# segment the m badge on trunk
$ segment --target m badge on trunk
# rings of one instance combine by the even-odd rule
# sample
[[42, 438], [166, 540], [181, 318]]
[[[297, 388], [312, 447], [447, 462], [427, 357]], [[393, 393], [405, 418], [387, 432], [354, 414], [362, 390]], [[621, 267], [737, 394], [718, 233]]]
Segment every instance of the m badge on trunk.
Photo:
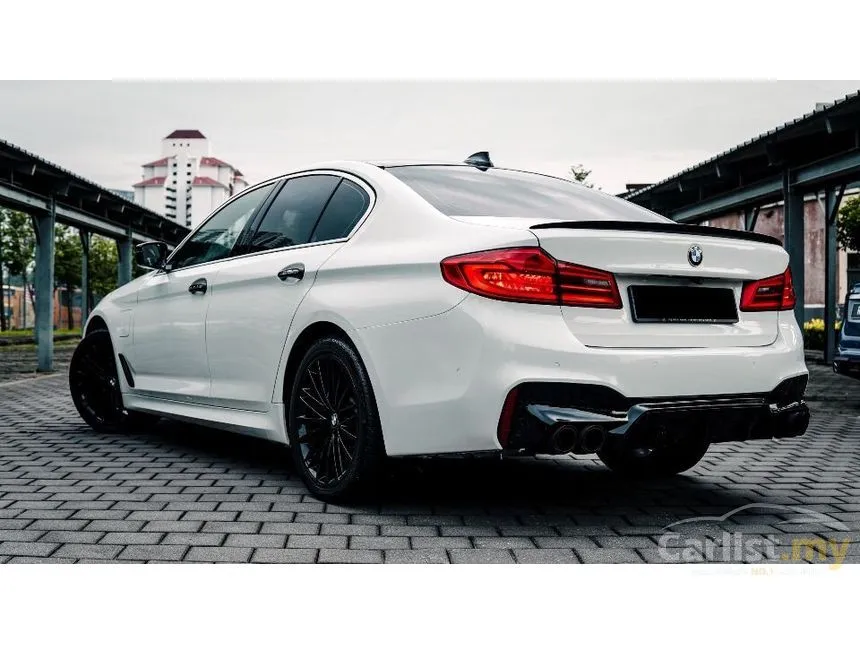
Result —
[[695, 267], [700, 265], [703, 259], [703, 252], [700, 246], [694, 245], [689, 248], [688, 253], [688, 259], [691, 265]]

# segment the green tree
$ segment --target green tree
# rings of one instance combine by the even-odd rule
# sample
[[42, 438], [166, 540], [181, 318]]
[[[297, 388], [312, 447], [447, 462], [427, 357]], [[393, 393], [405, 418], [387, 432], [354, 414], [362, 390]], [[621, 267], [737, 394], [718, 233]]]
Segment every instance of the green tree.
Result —
[[78, 230], [59, 224], [56, 227], [55, 240], [55, 282], [65, 288], [66, 292], [67, 321], [69, 330], [73, 328], [72, 307], [73, 291], [81, 285], [82, 251]]
[[117, 284], [117, 277], [118, 255], [116, 244], [114, 240], [97, 235], [92, 235], [90, 245], [89, 282], [91, 297], [103, 297], [116, 288]]
[[860, 198], [855, 198], [844, 203], [839, 210], [837, 225], [837, 237], [839, 245], [846, 250], [855, 252], [860, 251]]
[[4, 266], [9, 276], [19, 276], [22, 281], [25, 297], [28, 292], [28, 273], [34, 259], [35, 249], [35, 235], [33, 230], [30, 215], [6, 209], [0, 209], [0, 259], [0, 265]]
[[588, 177], [591, 175], [592, 171], [586, 168], [581, 164], [577, 164], [570, 167], [570, 175], [573, 181], [579, 183], [588, 188], [594, 188], [594, 184], [588, 181]]

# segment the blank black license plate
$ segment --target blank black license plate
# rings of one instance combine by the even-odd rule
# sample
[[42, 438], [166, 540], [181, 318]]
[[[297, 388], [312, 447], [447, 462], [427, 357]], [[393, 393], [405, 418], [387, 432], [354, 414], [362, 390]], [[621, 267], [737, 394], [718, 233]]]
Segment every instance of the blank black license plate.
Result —
[[738, 323], [738, 315], [733, 289], [721, 288], [678, 286], [650, 286], [640, 285], [627, 288], [631, 305], [633, 321], [641, 323]]

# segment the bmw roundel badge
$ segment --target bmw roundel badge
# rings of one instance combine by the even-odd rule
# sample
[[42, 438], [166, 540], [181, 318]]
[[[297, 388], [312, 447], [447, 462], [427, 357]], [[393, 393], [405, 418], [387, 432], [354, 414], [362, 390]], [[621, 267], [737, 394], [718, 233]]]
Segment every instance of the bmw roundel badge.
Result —
[[696, 245], [692, 245], [688, 251], [688, 259], [691, 265], [695, 267], [700, 265], [703, 259], [703, 252], [700, 246]]

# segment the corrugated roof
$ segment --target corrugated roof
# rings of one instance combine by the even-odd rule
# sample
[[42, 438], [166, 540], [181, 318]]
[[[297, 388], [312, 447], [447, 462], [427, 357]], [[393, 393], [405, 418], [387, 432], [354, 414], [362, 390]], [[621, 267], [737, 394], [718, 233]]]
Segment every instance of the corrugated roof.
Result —
[[805, 123], [814, 118], [819, 118], [843, 106], [846, 102], [855, 101], [860, 101], [860, 90], [834, 101], [823, 108], [816, 109], [748, 140], [710, 158], [658, 182], [624, 194], [625, 199], [632, 199], [656, 187], [674, 182], [678, 180], [688, 173], [692, 172], [710, 164], [714, 163], [736, 152], [760, 142], [763, 140]]

